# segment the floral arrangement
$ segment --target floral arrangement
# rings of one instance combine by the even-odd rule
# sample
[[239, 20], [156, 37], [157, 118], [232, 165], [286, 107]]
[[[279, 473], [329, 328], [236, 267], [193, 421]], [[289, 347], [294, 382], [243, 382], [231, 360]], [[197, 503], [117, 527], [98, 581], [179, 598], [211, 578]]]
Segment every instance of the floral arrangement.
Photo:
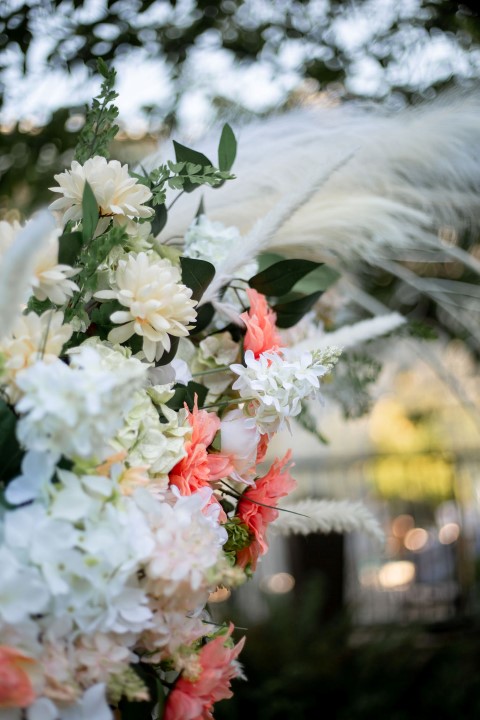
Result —
[[[201, 208], [179, 248], [157, 237], [167, 223], [167, 195], [173, 191], [190, 192], [202, 185], [216, 187], [231, 180], [237, 142], [228, 124], [220, 136], [218, 168], [202, 155], [175, 142], [176, 158], [151, 172], [136, 173], [107, 156], [107, 145], [115, 134], [114, 72], [99, 64], [104, 77], [101, 96], [93, 103], [71, 168], [56, 176], [51, 214], [44, 213], [25, 224], [0, 222], [1, 496], [0, 523], [0, 718], [7, 720], [106, 720], [134, 705], [136, 717], [163, 717], [167, 720], [211, 719], [214, 702], [231, 696], [230, 680], [243, 676], [238, 657], [245, 639], [233, 640], [233, 625], [214, 625], [208, 612], [208, 595], [219, 587], [234, 587], [247, 580], [268, 548], [267, 528], [279, 521], [279, 501], [293, 491], [291, 452], [266, 463], [269, 441], [295, 418], [305, 417], [307, 400], [318, 397], [321, 381], [332, 372], [341, 350], [328, 344], [316, 350], [297, 349], [295, 337], [306, 337], [302, 324], [325, 287], [305, 295], [294, 288], [320, 265], [304, 260], [277, 260], [260, 270], [257, 257], [241, 256], [242, 239], [236, 231], [211, 223]], [[297, 532], [303, 518], [310, 532], [322, 523], [314, 506], [303, 503], [301, 514], [290, 508], [290, 531]], [[364, 527], [379, 533], [372, 519], [344, 505], [341, 514], [344, 528]], [[343, 524], [330, 506], [322, 510], [328, 529]]]

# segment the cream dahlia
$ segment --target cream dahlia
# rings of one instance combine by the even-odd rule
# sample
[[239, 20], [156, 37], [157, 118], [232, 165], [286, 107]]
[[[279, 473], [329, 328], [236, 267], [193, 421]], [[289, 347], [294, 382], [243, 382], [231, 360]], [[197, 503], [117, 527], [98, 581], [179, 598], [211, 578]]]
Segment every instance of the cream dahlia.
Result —
[[161, 259], [154, 254], [147, 254], [142, 252], [137, 255], [131, 253], [127, 259], [120, 260], [116, 270], [113, 289], [96, 292], [95, 297], [102, 299], [115, 299], [127, 309], [114, 312], [111, 316], [111, 321], [121, 326], [110, 331], [108, 340], [113, 343], [123, 343], [135, 334], [143, 337], [143, 352], [148, 362], [152, 362], [170, 349], [170, 336], [185, 337], [196, 318], [195, 301], [191, 299], [192, 290], [181, 283], [180, 271], [167, 260]]
[[60, 186], [49, 189], [62, 195], [50, 205], [50, 209], [64, 212], [63, 219], [65, 223], [70, 220], [82, 220], [82, 202], [85, 180], [89, 183], [98, 203], [100, 216], [118, 216], [129, 218], [148, 218], [155, 212], [143, 204], [153, 196], [151, 192], [145, 185], [139, 184], [135, 178], [130, 177], [127, 164], [123, 165], [117, 160], [107, 161], [104, 157], [96, 156], [86, 161], [82, 167], [77, 161], [72, 162], [71, 169], [54, 176]]
[[71, 337], [73, 330], [69, 324], [63, 324], [63, 313], [49, 310], [39, 316], [33, 312], [19, 316], [15, 323], [11, 336], [4, 339], [0, 345], [0, 351], [4, 358], [2, 382], [7, 384], [6, 392], [11, 402], [16, 402], [21, 394], [16, 382], [16, 377], [19, 372], [33, 364], [38, 360], [42, 359], [44, 363], [50, 363], [56, 360], [60, 354], [64, 345]]

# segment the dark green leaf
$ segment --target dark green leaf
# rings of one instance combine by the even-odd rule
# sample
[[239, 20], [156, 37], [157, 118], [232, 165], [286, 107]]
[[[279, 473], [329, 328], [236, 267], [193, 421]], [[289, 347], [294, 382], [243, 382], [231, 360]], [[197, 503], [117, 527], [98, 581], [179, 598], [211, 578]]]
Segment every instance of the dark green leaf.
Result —
[[192, 289], [192, 298], [198, 301], [201, 297], [212, 280], [215, 274], [215, 267], [209, 262], [204, 260], [182, 257], [180, 259], [182, 274], [182, 282], [188, 287]]
[[99, 218], [99, 210], [97, 201], [91, 187], [86, 180], [85, 183], [82, 200], [82, 213], [83, 217], [82, 222], [82, 227], [83, 241], [88, 242], [93, 237]]
[[253, 277], [249, 281], [250, 287], [265, 295], [280, 296], [289, 292], [297, 282], [320, 266], [320, 263], [301, 259], [285, 259], [270, 266]]
[[225, 124], [223, 128], [219, 144], [218, 152], [219, 168], [222, 171], [229, 171], [233, 165], [236, 156], [237, 148], [237, 144], [235, 136], [232, 129], [229, 124]]
[[106, 79], [109, 75], [109, 68], [108, 66], [102, 58], [98, 58], [97, 63], [97, 68], [101, 75]]
[[71, 232], [63, 235], [59, 238], [59, 250], [58, 259], [59, 263], [74, 266], [83, 244], [83, 237], [81, 232]]
[[215, 312], [213, 307], [211, 303], [206, 303], [198, 309], [197, 315], [197, 319], [194, 328], [190, 332], [190, 336], [198, 333], [205, 329], [209, 324], [213, 318]]
[[293, 326], [298, 323], [301, 319], [313, 306], [322, 294], [322, 291], [318, 291], [309, 295], [298, 298], [289, 302], [280, 303], [274, 306], [273, 309], [277, 315], [276, 323], [279, 328], [288, 328]]
[[174, 358], [177, 352], [179, 344], [179, 338], [175, 336], [170, 336], [171, 346], [169, 351], [164, 353], [160, 359], [156, 364], [159, 366], [165, 365], [171, 362]]
[[185, 146], [173, 140], [173, 143], [177, 162], [184, 162], [197, 164], [203, 167], [208, 166], [212, 166], [212, 162], [207, 157], [201, 153]]
[[295, 290], [307, 294], [320, 290], [325, 291], [335, 283], [340, 276], [340, 273], [336, 270], [326, 265], [322, 265], [305, 277], [296, 285]]
[[167, 210], [164, 202], [156, 207], [155, 211], [155, 215], [152, 224], [152, 232], [155, 237], [162, 231], [166, 224], [167, 220]]
[[202, 195], [197, 211], [195, 217], [197, 218], [204, 214], [205, 214], [204, 200], [203, 195]]
[[193, 410], [196, 395], [199, 409], [203, 406], [206, 397], [208, 393], [208, 388], [201, 384], [194, 381], [190, 381], [187, 386], [178, 384], [174, 386], [175, 394], [167, 404], [167, 406], [174, 410], [178, 410], [184, 407], [185, 403], [191, 411]]
[[3, 399], [0, 399], [0, 481], [6, 483], [19, 473], [23, 452], [16, 438], [15, 430], [17, 419], [11, 408], [7, 405]]

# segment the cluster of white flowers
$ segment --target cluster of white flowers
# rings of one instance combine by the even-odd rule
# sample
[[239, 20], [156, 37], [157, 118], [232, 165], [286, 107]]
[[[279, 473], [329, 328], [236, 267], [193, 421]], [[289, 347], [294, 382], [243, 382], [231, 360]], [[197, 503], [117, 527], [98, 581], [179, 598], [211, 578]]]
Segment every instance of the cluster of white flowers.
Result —
[[[145, 662], [170, 691], [167, 703], [178, 703], [170, 717], [180, 720], [184, 706], [164, 673], [173, 669], [192, 692], [196, 716], [210, 717], [213, 698], [229, 697], [229, 680], [241, 673], [236, 660], [242, 642], [233, 647], [210, 622], [205, 603], [218, 586], [232, 587], [244, 581], [268, 546], [264, 536], [277, 501], [294, 487], [287, 456], [273, 462], [264, 478], [259, 470], [272, 435], [300, 413], [302, 400], [318, 393], [321, 377], [331, 370], [339, 354], [334, 348], [298, 356], [279, 346], [274, 312], [256, 290], [225, 289], [221, 303], [235, 319], [249, 302], [243, 325], [230, 332], [219, 317], [197, 316], [197, 297], [208, 289], [201, 257], [220, 267], [219, 283], [231, 249], [241, 256], [242, 239], [238, 231], [199, 217], [185, 237], [185, 255], [192, 260], [182, 265], [175, 250], [155, 245], [150, 226], [152, 192], [118, 162], [95, 157], [56, 176], [58, 198], [52, 205], [83, 245], [75, 268], [59, 263], [59, 248], [69, 239], [45, 220], [25, 226], [0, 222], [0, 260], [4, 254], [8, 288], [0, 299], [0, 313], [15, 309], [0, 338], [0, 424], [13, 449], [1, 471], [0, 524], [0, 708], [6, 708], [7, 720], [111, 720], [118, 702], [149, 700], [149, 689], [132, 666]], [[98, 207], [99, 220], [95, 229], [82, 218], [84, 193], [88, 181]], [[257, 271], [256, 259], [248, 259], [236, 274], [248, 281]], [[29, 265], [26, 259], [40, 234], [37, 254]], [[210, 649], [213, 672], [207, 667]]]
[[40, 361], [17, 374], [16, 381], [22, 396], [15, 406], [20, 416], [18, 427], [18, 438], [27, 449], [43, 451], [72, 458], [104, 457], [108, 448], [107, 443], [123, 423], [123, 415], [134, 402], [134, 392], [145, 380], [146, 367], [134, 358], [120, 364], [118, 372], [114, 374], [102, 366], [101, 357], [91, 348], [86, 348], [74, 355], [70, 367], [59, 360], [48, 363]]
[[241, 398], [245, 400], [244, 412], [251, 417], [252, 424], [256, 425], [261, 433], [273, 433], [283, 428], [290, 418], [297, 416], [301, 411], [302, 400], [313, 397], [318, 393], [320, 386], [319, 379], [328, 372], [328, 368], [317, 361], [312, 353], [305, 353], [293, 360], [288, 360], [278, 353], [263, 353], [256, 359], [252, 351], [248, 350], [245, 354], [245, 365], [237, 364], [232, 365], [231, 369], [238, 377], [232, 387], [239, 392]]

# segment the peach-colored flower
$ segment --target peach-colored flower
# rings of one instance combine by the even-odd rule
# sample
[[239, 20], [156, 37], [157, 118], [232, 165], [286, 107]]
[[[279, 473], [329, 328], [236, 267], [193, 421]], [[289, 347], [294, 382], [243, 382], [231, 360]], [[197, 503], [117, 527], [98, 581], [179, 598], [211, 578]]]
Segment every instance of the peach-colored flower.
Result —
[[35, 694], [29, 674], [29, 670], [33, 668], [36, 664], [35, 660], [12, 647], [4, 645], [0, 647], [0, 708], [18, 707], [21, 708], [27, 707], [33, 703], [35, 699]]
[[254, 538], [251, 544], [246, 548], [238, 552], [237, 557], [238, 564], [243, 567], [250, 565], [252, 572], [256, 567], [258, 557], [265, 554], [268, 549], [265, 535], [269, 524], [277, 518], [279, 513], [275, 508], [279, 499], [289, 494], [296, 485], [296, 481], [291, 477], [288, 466], [291, 456], [291, 451], [288, 451], [282, 460], [277, 459], [264, 477], [257, 479], [256, 483], [243, 494], [237, 509], [237, 515], [250, 531]]
[[250, 302], [250, 307], [249, 311], [241, 314], [241, 318], [247, 327], [247, 331], [244, 340], [244, 351], [251, 350], [256, 358], [261, 354], [265, 352], [277, 352], [283, 343], [276, 327], [276, 313], [269, 307], [265, 296], [251, 288], [247, 290], [247, 295]]
[[165, 720], [209, 720], [213, 718], [212, 709], [215, 702], [232, 697], [230, 686], [231, 680], [241, 674], [241, 669], [236, 660], [244, 645], [245, 638], [241, 639], [235, 646], [229, 647], [224, 644], [234, 631], [231, 623], [227, 635], [217, 637], [203, 646], [199, 653], [200, 675], [196, 680], [190, 680], [182, 676], [176, 683], [168, 698], [165, 711]]
[[231, 460], [229, 456], [221, 453], [208, 452], [208, 448], [212, 444], [214, 437], [220, 426], [220, 420], [215, 413], [210, 413], [205, 410], [199, 410], [196, 399], [192, 413], [187, 409], [187, 417], [192, 429], [191, 439], [185, 444], [186, 456], [179, 461], [171, 471], [169, 476], [170, 484], [177, 486], [182, 495], [190, 495], [202, 487], [207, 486], [211, 483], [228, 476], [232, 470]]

